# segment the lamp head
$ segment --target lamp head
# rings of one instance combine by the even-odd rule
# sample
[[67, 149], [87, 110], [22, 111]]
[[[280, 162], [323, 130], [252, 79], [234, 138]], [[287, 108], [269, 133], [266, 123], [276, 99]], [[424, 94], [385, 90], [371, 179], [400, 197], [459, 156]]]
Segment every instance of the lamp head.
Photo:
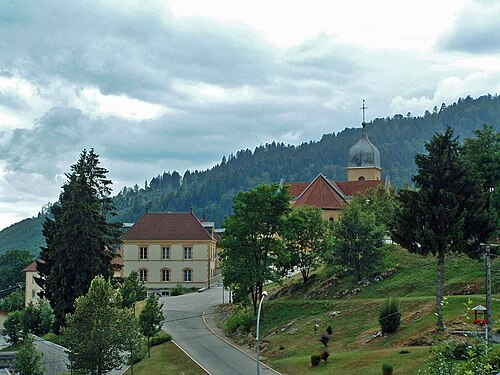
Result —
[[268, 294], [268, 292], [267, 291], [263, 291], [262, 294], [263, 296], [267, 296]]

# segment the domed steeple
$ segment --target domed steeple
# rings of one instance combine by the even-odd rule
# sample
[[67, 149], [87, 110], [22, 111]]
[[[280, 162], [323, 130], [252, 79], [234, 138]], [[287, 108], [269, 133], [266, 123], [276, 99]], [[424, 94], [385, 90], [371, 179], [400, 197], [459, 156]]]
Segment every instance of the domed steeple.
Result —
[[349, 167], [366, 168], [372, 167], [381, 168], [380, 159], [380, 155], [379, 151], [368, 138], [365, 127], [363, 127], [361, 137], [357, 143], [350, 149], [349, 156]]
[[365, 126], [366, 125], [365, 120], [365, 102], [363, 99], [363, 105], [361, 108], [363, 111], [363, 120], [362, 125], [363, 127], [361, 137], [357, 143], [350, 148], [348, 163], [348, 181], [363, 180], [381, 180], [381, 170], [380, 153], [376, 146], [368, 139]]

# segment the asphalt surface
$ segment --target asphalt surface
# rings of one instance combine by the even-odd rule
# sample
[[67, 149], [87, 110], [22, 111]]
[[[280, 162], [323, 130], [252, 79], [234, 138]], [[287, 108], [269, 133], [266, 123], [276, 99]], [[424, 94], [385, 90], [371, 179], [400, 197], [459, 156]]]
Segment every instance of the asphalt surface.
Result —
[[[202, 314], [206, 308], [222, 303], [222, 287], [214, 287], [199, 293], [194, 293], [172, 297], [162, 297], [161, 300], [164, 304], [164, 312], [166, 319], [163, 329], [172, 335], [173, 341], [192, 357], [211, 375], [244, 375], [255, 374], [257, 370], [256, 361], [211, 333], [204, 324]], [[260, 374], [265, 375], [275, 375], [276, 373], [261, 365]], [[224, 300], [228, 302], [228, 295], [226, 294]]]

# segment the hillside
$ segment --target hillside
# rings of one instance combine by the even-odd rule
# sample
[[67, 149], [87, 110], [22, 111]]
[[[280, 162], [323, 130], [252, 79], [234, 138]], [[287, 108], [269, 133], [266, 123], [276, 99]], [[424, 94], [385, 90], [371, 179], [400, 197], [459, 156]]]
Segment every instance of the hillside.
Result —
[[[134, 222], [148, 209], [152, 211], [188, 211], [192, 206], [197, 216], [204, 216], [220, 225], [224, 217], [232, 212], [232, 199], [240, 191], [250, 189], [261, 183], [278, 182], [282, 178], [288, 181], [307, 181], [322, 173], [332, 179], [345, 180], [348, 153], [350, 148], [360, 137], [360, 128], [347, 128], [336, 134], [326, 134], [318, 141], [312, 141], [296, 146], [272, 142], [252, 150], [239, 150], [235, 155], [223, 156], [220, 164], [204, 171], [186, 171], [183, 176], [176, 172], [163, 172], [144, 184], [123, 188], [113, 199], [117, 211], [116, 222]], [[463, 139], [486, 123], [500, 131], [500, 96], [485, 95], [476, 99], [468, 97], [448, 106], [436, 107], [421, 117], [414, 117], [409, 113], [405, 115], [398, 114], [391, 117], [376, 119], [366, 125], [370, 140], [380, 149], [384, 177], [388, 174], [395, 186], [400, 186], [406, 181], [410, 181], [415, 171], [414, 153], [424, 151], [424, 144], [435, 132], [441, 132], [449, 125], [454, 127], [456, 135]], [[42, 217], [23, 220], [0, 232], [0, 253], [13, 248], [26, 248], [36, 253], [43, 242], [41, 231]]]
[[[394, 364], [394, 374], [415, 374], [429, 356], [429, 345], [437, 339], [434, 333], [435, 315], [436, 258], [412, 254], [395, 246], [390, 246], [385, 257], [386, 278], [375, 282], [373, 277], [361, 284], [356, 283], [352, 276], [338, 278], [330, 276], [326, 270], [320, 270], [317, 275], [310, 283], [303, 286], [299, 275], [281, 285], [270, 285], [266, 288], [270, 293], [269, 299], [264, 302], [264, 317], [261, 328], [262, 355], [272, 367], [284, 374], [380, 374], [383, 363]], [[469, 308], [485, 303], [484, 261], [472, 260], [464, 256], [449, 255], [446, 262], [445, 281], [447, 299], [443, 311], [444, 319], [448, 332], [443, 336], [465, 341], [464, 336], [450, 336], [450, 331], [476, 329], [470, 321], [474, 317]], [[375, 335], [380, 329], [377, 312], [387, 296], [399, 298], [402, 310], [402, 324], [397, 332], [386, 337]], [[310, 355], [322, 353], [322, 345], [319, 341], [329, 324], [333, 330], [328, 347], [331, 355], [326, 365], [323, 361], [317, 368], [311, 368]], [[492, 309], [494, 323], [500, 318], [497, 306], [500, 289], [500, 260], [495, 260], [492, 269], [494, 300]], [[253, 341], [254, 331], [249, 341], [237, 337], [238, 342]], [[385, 272], [380, 268], [378, 275]]]

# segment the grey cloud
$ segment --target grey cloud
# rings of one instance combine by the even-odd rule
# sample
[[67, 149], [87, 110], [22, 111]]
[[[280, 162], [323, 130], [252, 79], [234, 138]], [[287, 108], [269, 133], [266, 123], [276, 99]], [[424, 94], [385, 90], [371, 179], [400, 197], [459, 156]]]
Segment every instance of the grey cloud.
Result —
[[472, 5], [459, 16], [453, 28], [446, 34], [442, 38], [438, 43], [438, 48], [447, 51], [456, 51], [480, 54], [498, 53], [500, 50], [500, 39], [498, 36], [500, 33], [500, 3], [492, 1], [481, 1]]

